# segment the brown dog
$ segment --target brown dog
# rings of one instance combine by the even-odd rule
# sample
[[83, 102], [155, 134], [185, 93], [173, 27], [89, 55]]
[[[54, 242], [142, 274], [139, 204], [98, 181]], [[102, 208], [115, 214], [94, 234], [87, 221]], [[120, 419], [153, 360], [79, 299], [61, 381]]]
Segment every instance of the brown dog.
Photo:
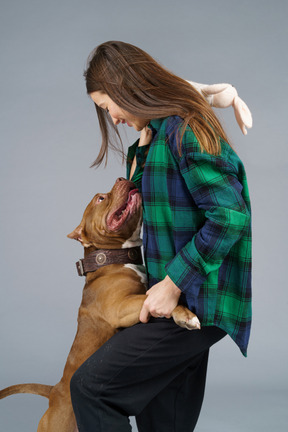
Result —
[[[0, 392], [0, 398], [19, 393], [33, 393], [49, 398], [49, 407], [40, 421], [37, 432], [76, 432], [77, 428], [70, 397], [70, 379], [79, 366], [103, 344], [121, 328], [131, 326], [139, 322], [139, 313], [146, 298], [145, 291], [145, 279], [144, 268], [141, 264], [140, 241], [140, 232], [142, 217], [142, 209], [141, 196], [133, 183], [122, 178], [118, 178], [110, 193], [104, 194], [97, 194], [87, 206], [80, 224], [68, 237], [80, 241], [84, 247], [84, 259], [76, 263], [79, 275], [86, 275], [86, 281], [83, 292], [82, 302], [79, 309], [77, 333], [66, 362], [62, 379], [54, 387], [38, 384], [24, 384], [8, 387]], [[177, 324], [188, 329], [200, 328], [200, 324], [196, 316], [190, 311], [182, 306], [177, 306], [172, 315]]]

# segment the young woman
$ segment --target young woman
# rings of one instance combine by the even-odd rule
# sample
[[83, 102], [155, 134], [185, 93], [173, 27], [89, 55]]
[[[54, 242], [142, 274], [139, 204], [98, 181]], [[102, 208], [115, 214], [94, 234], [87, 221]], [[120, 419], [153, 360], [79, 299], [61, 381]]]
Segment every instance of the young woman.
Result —
[[[250, 204], [245, 172], [242, 162], [229, 144], [224, 131], [208, 103], [190, 84], [165, 69], [146, 53], [133, 45], [112, 41], [98, 46], [91, 56], [85, 74], [88, 93], [95, 104], [103, 139], [102, 146], [94, 165], [98, 166], [107, 156], [109, 144], [115, 148], [111, 138], [118, 134], [117, 125], [122, 123], [141, 131], [141, 139], [128, 149], [127, 174], [143, 193], [143, 242], [148, 281], [147, 299], [140, 314], [140, 323], [130, 328], [122, 330], [115, 335], [80, 367], [71, 380], [71, 396], [79, 431], [125, 432], [131, 430], [128, 416], [135, 416], [139, 432], [189, 432], [194, 430], [203, 400], [209, 348], [229, 333], [245, 356], [249, 337], [251, 318], [251, 239]], [[171, 318], [171, 313], [179, 301], [188, 306], [201, 320], [201, 330], [190, 331], [177, 326]]]

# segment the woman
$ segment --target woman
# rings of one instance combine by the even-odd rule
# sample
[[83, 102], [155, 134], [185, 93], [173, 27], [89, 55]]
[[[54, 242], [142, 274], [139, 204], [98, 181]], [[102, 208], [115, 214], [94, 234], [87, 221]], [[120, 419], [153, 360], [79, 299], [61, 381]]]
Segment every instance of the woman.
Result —
[[[224, 131], [208, 103], [190, 84], [166, 70], [146, 53], [134, 46], [120, 42], [108, 42], [99, 46], [92, 54], [85, 74], [88, 93], [95, 104], [103, 139], [102, 146], [94, 165], [98, 166], [107, 156], [108, 146], [113, 145], [110, 132], [115, 131], [118, 136], [117, 125], [122, 123], [141, 131], [141, 138], [128, 151], [127, 174], [143, 192], [143, 247], [149, 285], [147, 297], [140, 315], [140, 323], [116, 334], [80, 367], [71, 380], [71, 396], [79, 431], [127, 432], [131, 430], [128, 417], [135, 415], [139, 432], [189, 432], [194, 430], [201, 408], [204, 392], [209, 348], [228, 333], [246, 356], [251, 320], [251, 236], [249, 195], [243, 164], [229, 144]], [[171, 313], [179, 301], [188, 306], [201, 320], [201, 330], [190, 331], [178, 327], [171, 318]]]

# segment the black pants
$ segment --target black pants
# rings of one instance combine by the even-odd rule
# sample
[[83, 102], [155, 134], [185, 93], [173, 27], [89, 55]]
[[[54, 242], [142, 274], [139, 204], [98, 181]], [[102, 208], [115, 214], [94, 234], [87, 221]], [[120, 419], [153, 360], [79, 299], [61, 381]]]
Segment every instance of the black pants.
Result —
[[140, 323], [132, 327], [120, 331], [91, 356], [75, 373], [71, 381], [71, 394], [73, 406], [78, 426], [80, 432], [127, 432], [132, 431], [128, 416], [135, 416], [139, 432], [192, 432], [197, 422], [203, 400], [209, 348], [215, 343], [224, 337], [226, 333], [217, 327], [205, 327], [200, 330], [189, 331], [176, 325], [172, 319], [152, 319], [146, 324]]

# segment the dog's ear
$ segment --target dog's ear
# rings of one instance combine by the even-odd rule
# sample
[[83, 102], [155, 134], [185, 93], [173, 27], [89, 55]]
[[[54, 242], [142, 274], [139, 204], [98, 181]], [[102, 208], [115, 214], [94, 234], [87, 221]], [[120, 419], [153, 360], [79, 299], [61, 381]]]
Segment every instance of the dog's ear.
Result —
[[82, 232], [83, 228], [80, 224], [76, 229], [66, 236], [68, 237], [68, 238], [76, 240], [82, 243], [83, 243], [82, 236]]

